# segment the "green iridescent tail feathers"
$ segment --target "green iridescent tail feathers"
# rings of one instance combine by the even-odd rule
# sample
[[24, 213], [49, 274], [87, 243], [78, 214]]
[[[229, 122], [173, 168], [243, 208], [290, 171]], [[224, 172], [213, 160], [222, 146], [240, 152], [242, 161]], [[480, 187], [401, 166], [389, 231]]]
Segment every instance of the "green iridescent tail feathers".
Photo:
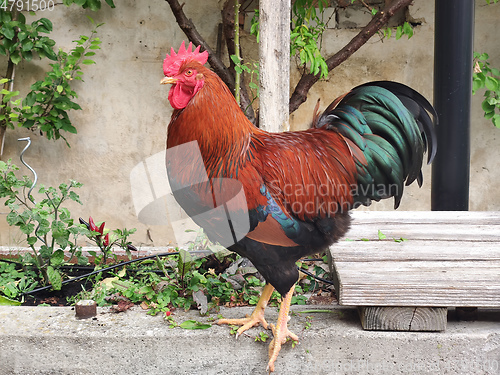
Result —
[[334, 108], [328, 108], [315, 122], [312, 126], [336, 130], [344, 137], [351, 150], [356, 163], [358, 179], [358, 190], [355, 194], [355, 204], [369, 205], [373, 201], [394, 197], [396, 209], [399, 205], [404, 187], [416, 180], [420, 187], [423, 181], [421, 169], [423, 162], [424, 152], [428, 154], [427, 162], [431, 163], [436, 153], [436, 137], [434, 127], [437, 122], [437, 115], [431, 104], [419, 93], [405, 85], [389, 81], [369, 82], [350, 91]]

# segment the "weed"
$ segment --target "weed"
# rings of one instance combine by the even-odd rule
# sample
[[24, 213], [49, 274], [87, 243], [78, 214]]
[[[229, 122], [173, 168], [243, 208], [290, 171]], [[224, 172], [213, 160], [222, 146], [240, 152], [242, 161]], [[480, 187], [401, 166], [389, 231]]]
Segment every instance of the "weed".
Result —
[[255, 341], [258, 342], [258, 341], [262, 342], [266, 342], [269, 337], [269, 336], [266, 332], [262, 331], [255, 337]]
[[241, 327], [234, 325], [230, 325], [230, 335], [236, 335], [238, 330]]
[[311, 328], [312, 324], [312, 320], [313, 320], [312, 316], [305, 316], [306, 320], [305, 324], [304, 329], [306, 329], [306, 330]]

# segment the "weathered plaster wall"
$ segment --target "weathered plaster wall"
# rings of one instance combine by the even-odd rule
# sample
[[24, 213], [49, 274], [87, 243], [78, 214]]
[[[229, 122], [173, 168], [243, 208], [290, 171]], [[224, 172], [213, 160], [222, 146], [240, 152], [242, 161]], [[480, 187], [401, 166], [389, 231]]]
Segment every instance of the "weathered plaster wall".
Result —
[[[86, 14], [106, 24], [99, 29], [103, 49], [96, 54], [96, 64], [85, 69], [84, 83], [77, 86], [80, 95], [78, 102], [84, 109], [70, 114], [79, 134], [66, 136], [72, 148], [67, 148], [63, 142], [53, 142], [23, 129], [8, 130], [3, 160], [11, 158], [19, 165], [18, 156], [25, 144], [16, 141], [20, 137], [31, 136], [33, 144], [24, 157], [38, 172], [40, 184], [57, 185], [71, 178], [85, 184], [79, 192], [84, 205], [71, 205], [73, 215], [86, 218], [90, 215], [99, 221], [105, 220], [109, 228], [138, 228], [133, 240], [139, 245], [164, 246], [175, 241], [171, 227], [164, 221], [154, 226], [153, 220], [164, 208], [164, 199], [148, 198], [149, 183], [161, 182], [163, 171], [161, 162], [154, 166], [157, 175], [150, 175], [142, 199], [130, 186], [138, 187], [143, 180], [132, 176], [138, 176], [136, 166], [164, 150], [166, 131], [171, 112], [167, 97], [168, 88], [160, 86], [162, 59], [171, 46], [177, 48], [185, 37], [178, 27], [167, 3], [163, 0], [136, 1], [130, 0], [115, 0], [116, 10], [105, 6], [97, 13], [59, 6], [47, 16], [54, 22], [55, 31], [52, 35], [62, 49], [69, 49], [72, 40], [91, 29]], [[322, 109], [333, 99], [356, 85], [372, 80], [388, 79], [403, 82], [415, 88], [432, 101], [433, 65], [433, 1], [416, 0], [410, 10], [412, 16], [423, 21], [410, 40], [382, 40], [376, 35], [346, 62], [336, 69], [328, 80], [319, 83], [311, 90], [308, 100], [291, 118], [292, 129], [301, 129], [309, 122], [316, 100], [321, 97]], [[473, 101], [472, 127], [471, 210], [500, 210], [499, 181], [500, 131], [482, 117], [480, 93]], [[483, 0], [476, 2], [476, 51], [488, 51], [492, 66], [500, 67], [500, 52], [497, 29], [500, 19], [500, 5], [486, 6]], [[211, 45], [215, 45], [221, 6], [218, 0], [186, 1], [184, 9]], [[401, 204], [401, 210], [430, 210], [430, 168], [425, 168], [425, 186], [421, 190], [414, 186], [408, 188]], [[40, 62], [25, 62], [18, 68], [15, 86], [24, 92], [46, 66]], [[327, 30], [323, 47], [329, 53], [337, 51], [357, 33], [357, 29]], [[19, 245], [22, 236], [7, 226], [2, 218], [0, 225], [0, 245]], [[134, 205], [134, 199], [154, 201], [139, 222]], [[392, 201], [372, 205], [375, 210], [392, 209]], [[298, 78], [297, 73], [292, 71], [292, 87]], [[247, 40], [245, 46], [253, 47], [256, 43]], [[0, 207], [3, 217], [8, 211]]]

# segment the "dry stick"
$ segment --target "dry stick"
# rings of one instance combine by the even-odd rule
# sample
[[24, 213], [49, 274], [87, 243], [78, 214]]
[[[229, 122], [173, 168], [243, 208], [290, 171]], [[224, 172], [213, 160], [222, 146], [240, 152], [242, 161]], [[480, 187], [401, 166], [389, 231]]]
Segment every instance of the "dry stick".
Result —
[[[237, 21], [234, 11], [234, 0], [227, 0], [221, 12], [222, 16], [223, 33], [226, 43], [227, 51], [229, 56], [237, 54], [235, 37], [237, 26], [239, 29], [239, 18]], [[240, 107], [244, 110], [245, 114], [250, 121], [255, 124], [257, 121], [252, 105], [252, 100], [246, 88], [245, 81], [245, 76], [243, 73], [240, 77], [241, 82], [240, 85], [240, 97], [241, 103]], [[231, 58], [230, 60], [229, 70], [231, 75], [236, 77], [235, 64]], [[238, 46], [238, 53], [241, 57], [241, 48]], [[238, 0], [239, 3], [242, 0]]]
[[[235, 18], [234, 33], [235, 55], [238, 60], [241, 66], [240, 46], [239, 33], [239, 15], [240, 5], [239, 0], [234, 0], [234, 20]], [[240, 95], [241, 77], [241, 73], [236, 72], [235, 77], [235, 98], [239, 106], [240, 104]]]

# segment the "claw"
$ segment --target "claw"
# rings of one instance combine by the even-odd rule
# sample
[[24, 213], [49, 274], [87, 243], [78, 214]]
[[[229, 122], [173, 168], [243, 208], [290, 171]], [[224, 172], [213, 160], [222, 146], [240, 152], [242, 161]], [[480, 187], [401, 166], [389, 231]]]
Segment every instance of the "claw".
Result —
[[250, 328], [261, 324], [263, 328], [268, 329], [268, 324], [264, 317], [265, 309], [274, 289], [273, 285], [266, 284], [258, 303], [251, 315], [241, 319], [219, 319], [217, 322], [218, 325], [224, 324], [235, 325], [241, 325], [237, 332], [236, 337], [237, 338], [244, 332]]
[[237, 330], [236, 339], [244, 332], [250, 328], [260, 324], [266, 329], [271, 328], [273, 333], [274, 337], [269, 346], [269, 361], [266, 369], [269, 373], [274, 371], [275, 367], [274, 364], [280, 351], [281, 347], [289, 338], [295, 341], [299, 342], [299, 337], [288, 329], [287, 324], [289, 317], [288, 315], [292, 296], [294, 291], [294, 285], [289, 291], [281, 303], [279, 315], [276, 327], [272, 324], [268, 324], [264, 317], [264, 313], [265, 309], [274, 289], [270, 284], [266, 284], [258, 303], [251, 315], [241, 319], [219, 319], [217, 322], [218, 325], [225, 324], [242, 326]]

